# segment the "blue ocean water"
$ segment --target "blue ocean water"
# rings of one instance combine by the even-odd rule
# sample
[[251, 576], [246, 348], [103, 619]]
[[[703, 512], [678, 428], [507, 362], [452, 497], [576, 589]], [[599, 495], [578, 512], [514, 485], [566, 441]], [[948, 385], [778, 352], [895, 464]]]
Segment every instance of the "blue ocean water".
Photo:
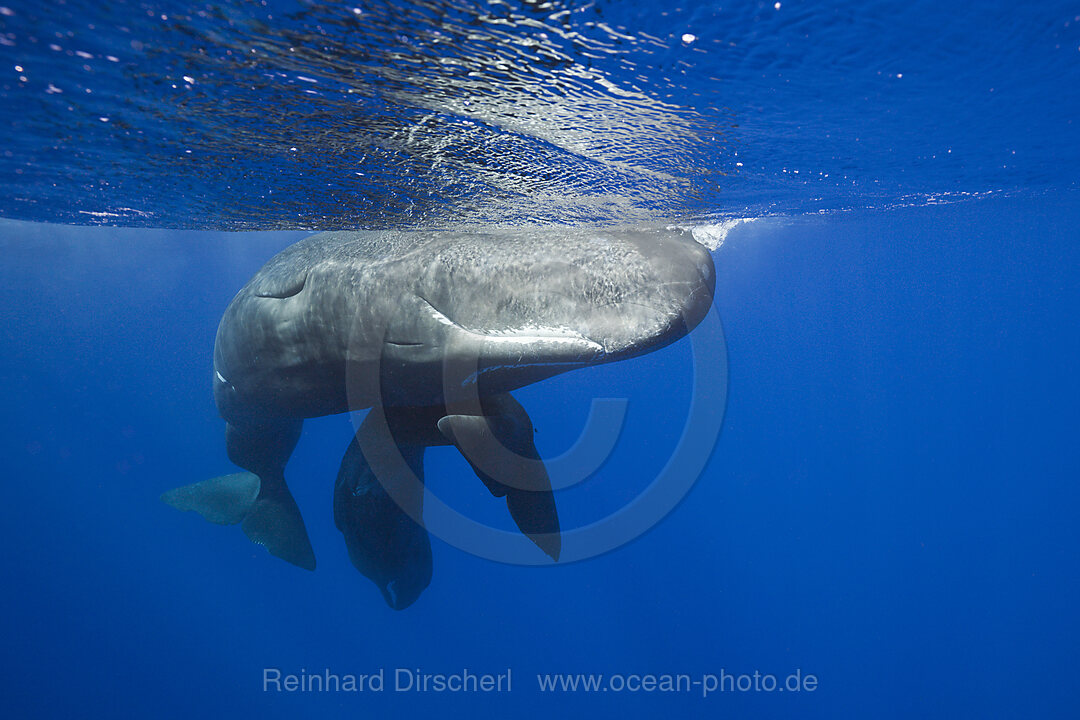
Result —
[[[1079, 136], [1080, 19], [1070, 3], [750, 3], [532, 2], [266, 3], [5, 3], [0, 9], [0, 184], [0, 380], [7, 393], [2, 567], [0, 684], [5, 717], [551, 717], [1074, 717], [1078, 709], [1080, 539], [1076, 528], [1080, 266]], [[229, 299], [274, 252], [318, 229], [486, 227], [537, 224], [679, 224], [715, 248], [717, 324], [644, 358], [562, 375], [515, 393], [532, 417], [541, 456], [554, 458], [574, 444], [594, 398], [627, 398], [626, 424], [606, 463], [585, 483], [558, 496], [564, 526], [583, 525], [626, 504], [661, 471], [679, 441], [692, 397], [712, 398], [724, 430], [688, 496], [649, 532], [615, 551], [577, 563], [536, 568], [494, 563], [434, 539], [435, 577], [415, 606], [395, 613], [349, 562], [331, 514], [333, 479], [353, 428], [346, 416], [310, 420], [287, 470], [320, 563], [310, 574], [270, 557], [234, 528], [218, 528], [158, 502], [164, 490], [231, 471], [210, 389], [214, 330]], [[493, 522], [506, 522], [462, 458], [442, 447], [428, 455], [429, 490]], [[385, 674], [382, 692], [279, 691], [263, 683], [267, 668], [294, 674]], [[512, 675], [510, 692], [395, 691], [397, 673]], [[727, 386], [695, 388], [694, 342], [724, 341]], [[543, 691], [539, 677], [602, 676], [597, 689]], [[647, 675], [687, 677], [688, 691], [633, 690]], [[767, 691], [760, 678], [797, 674], [799, 690]], [[709, 677], [731, 686], [705, 693]]]

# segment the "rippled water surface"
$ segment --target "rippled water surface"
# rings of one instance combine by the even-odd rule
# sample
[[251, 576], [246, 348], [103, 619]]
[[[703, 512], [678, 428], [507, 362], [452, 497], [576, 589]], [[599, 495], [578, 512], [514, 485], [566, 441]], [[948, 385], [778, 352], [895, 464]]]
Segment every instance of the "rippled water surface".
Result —
[[931, 203], [996, 193], [1033, 193], [1076, 185], [1080, 163], [1080, 19], [1075, 4], [1064, 2], [783, 2], [681, 3], [467, 0], [340, 3], [289, 0], [257, 3], [93, 2], [11, 3], [0, 9], [0, 172], [6, 217], [28, 220], [217, 229], [447, 226], [468, 223], [677, 221]]

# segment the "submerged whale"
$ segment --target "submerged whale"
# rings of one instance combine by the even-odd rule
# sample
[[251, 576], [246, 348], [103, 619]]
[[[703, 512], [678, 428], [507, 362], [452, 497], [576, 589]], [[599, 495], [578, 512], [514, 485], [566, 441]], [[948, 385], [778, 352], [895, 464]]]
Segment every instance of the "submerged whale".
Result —
[[634, 357], [675, 342], [700, 322], [713, 302], [714, 268], [710, 252], [679, 230], [614, 231], [564, 229], [491, 234], [439, 232], [328, 232], [306, 238], [276, 255], [239, 291], [222, 316], [215, 343], [213, 389], [219, 413], [225, 421], [228, 458], [245, 471], [170, 490], [161, 499], [180, 510], [195, 510], [216, 524], [242, 523], [244, 534], [276, 556], [310, 570], [316, 562], [301, 514], [285, 482], [284, 469], [306, 418], [372, 408], [347, 447], [334, 487], [334, 516], [354, 565], [377, 585], [391, 608], [408, 607], [431, 582], [431, 544], [422, 522], [424, 450], [429, 446], [455, 445], [493, 495], [503, 498], [518, 528], [555, 561], [560, 556], [560, 527], [550, 482], [535, 447], [531, 420], [509, 392], [568, 370]]

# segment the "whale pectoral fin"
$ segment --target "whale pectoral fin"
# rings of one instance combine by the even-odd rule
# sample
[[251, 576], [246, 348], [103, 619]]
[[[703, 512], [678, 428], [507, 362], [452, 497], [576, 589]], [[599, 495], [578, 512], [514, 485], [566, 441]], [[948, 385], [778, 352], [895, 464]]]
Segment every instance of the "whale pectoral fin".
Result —
[[160, 496], [163, 502], [181, 511], [196, 511], [212, 523], [226, 525], [239, 523], [246, 517], [255, 503], [260, 489], [260, 481], [257, 475], [249, 472], [244, 472], [217, 477], [167, 491]]
[[506, 497], [507, 506], [513, 519], [521, 531], [528, 537], [546, 554], [557, 562], [561, 552], [561, 538], [559, 522], [553, 494], [549, 486], [546, 491], [508, 490]]
[[560, 526], [549, 476], [535, 448], [532, 424], [524, 409], [506, 394], [489, 415], [447, 415], [438, 421], [438, 428], [459, 450], [494, 496], [506, 498], [507, 507], [518, 528], [553, 560], [558, 560], [561, 550]]
[[316, 566], [314, 554], [300, 510], [282, 478], [263, 478], [260, 492], [248, 514], [244, 517], [241, 527], [247, 537], [257, 544], [263, 545], [272, 555], [307, 570], [314, 570]]
[[344, 456], [335, 486], [334, 501], [335, 524], [342, 533], [353, 565], [376, 585], [391, 608], [401, 610], [412, 604], [429, 584], [432, 576], [432, 558], [430, 541], [427, 531], [418, 521], [422, 518], [423, 496], [423, 464], [424, 446], [396, 444], [388, 433], [381, 435], [373, 430], [376, 421], [370, 414], [357, 433], [364, 445], [354, 436]]

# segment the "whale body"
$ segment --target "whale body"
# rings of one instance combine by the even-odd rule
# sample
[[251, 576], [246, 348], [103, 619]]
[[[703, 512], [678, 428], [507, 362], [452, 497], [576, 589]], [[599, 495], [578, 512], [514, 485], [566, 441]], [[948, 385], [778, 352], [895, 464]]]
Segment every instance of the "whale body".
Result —
[[422, 520], [424, 449], [437, 445], [456, 445], [494, 496], [503, 497], [517, 526], [555, 561], [561, 548], [558, 518], [550, 482], [534, 445], [532, 422], [510, 392], [566, 371], [631, 358], [672, 343], [690, 332], [706, 314], [712, 302], [716, 272], [709, 251], [680, 230], [561, 229], [489, 233], [421, 232], [329, 232], [308, 237], [276, 255], [241, 289], [224, 312], [215, 341], [213, 391], [225, 427], [229, 459], [246, 471], [168, 491], [162, 499], [181, 510], [196, 510], [213, 523], [241, 523], [246, 534], [273, 554], [306, 569], [315, 569], [314, 554], [300, 513], [285, 481], [284, 470], [305, 418], [372, 408], [347, 447], [335, 485], [334, 516], [355, 566], [378, 586], [388, 604], [397, 610], [411, 605], [431, 580], [431, 548]]

